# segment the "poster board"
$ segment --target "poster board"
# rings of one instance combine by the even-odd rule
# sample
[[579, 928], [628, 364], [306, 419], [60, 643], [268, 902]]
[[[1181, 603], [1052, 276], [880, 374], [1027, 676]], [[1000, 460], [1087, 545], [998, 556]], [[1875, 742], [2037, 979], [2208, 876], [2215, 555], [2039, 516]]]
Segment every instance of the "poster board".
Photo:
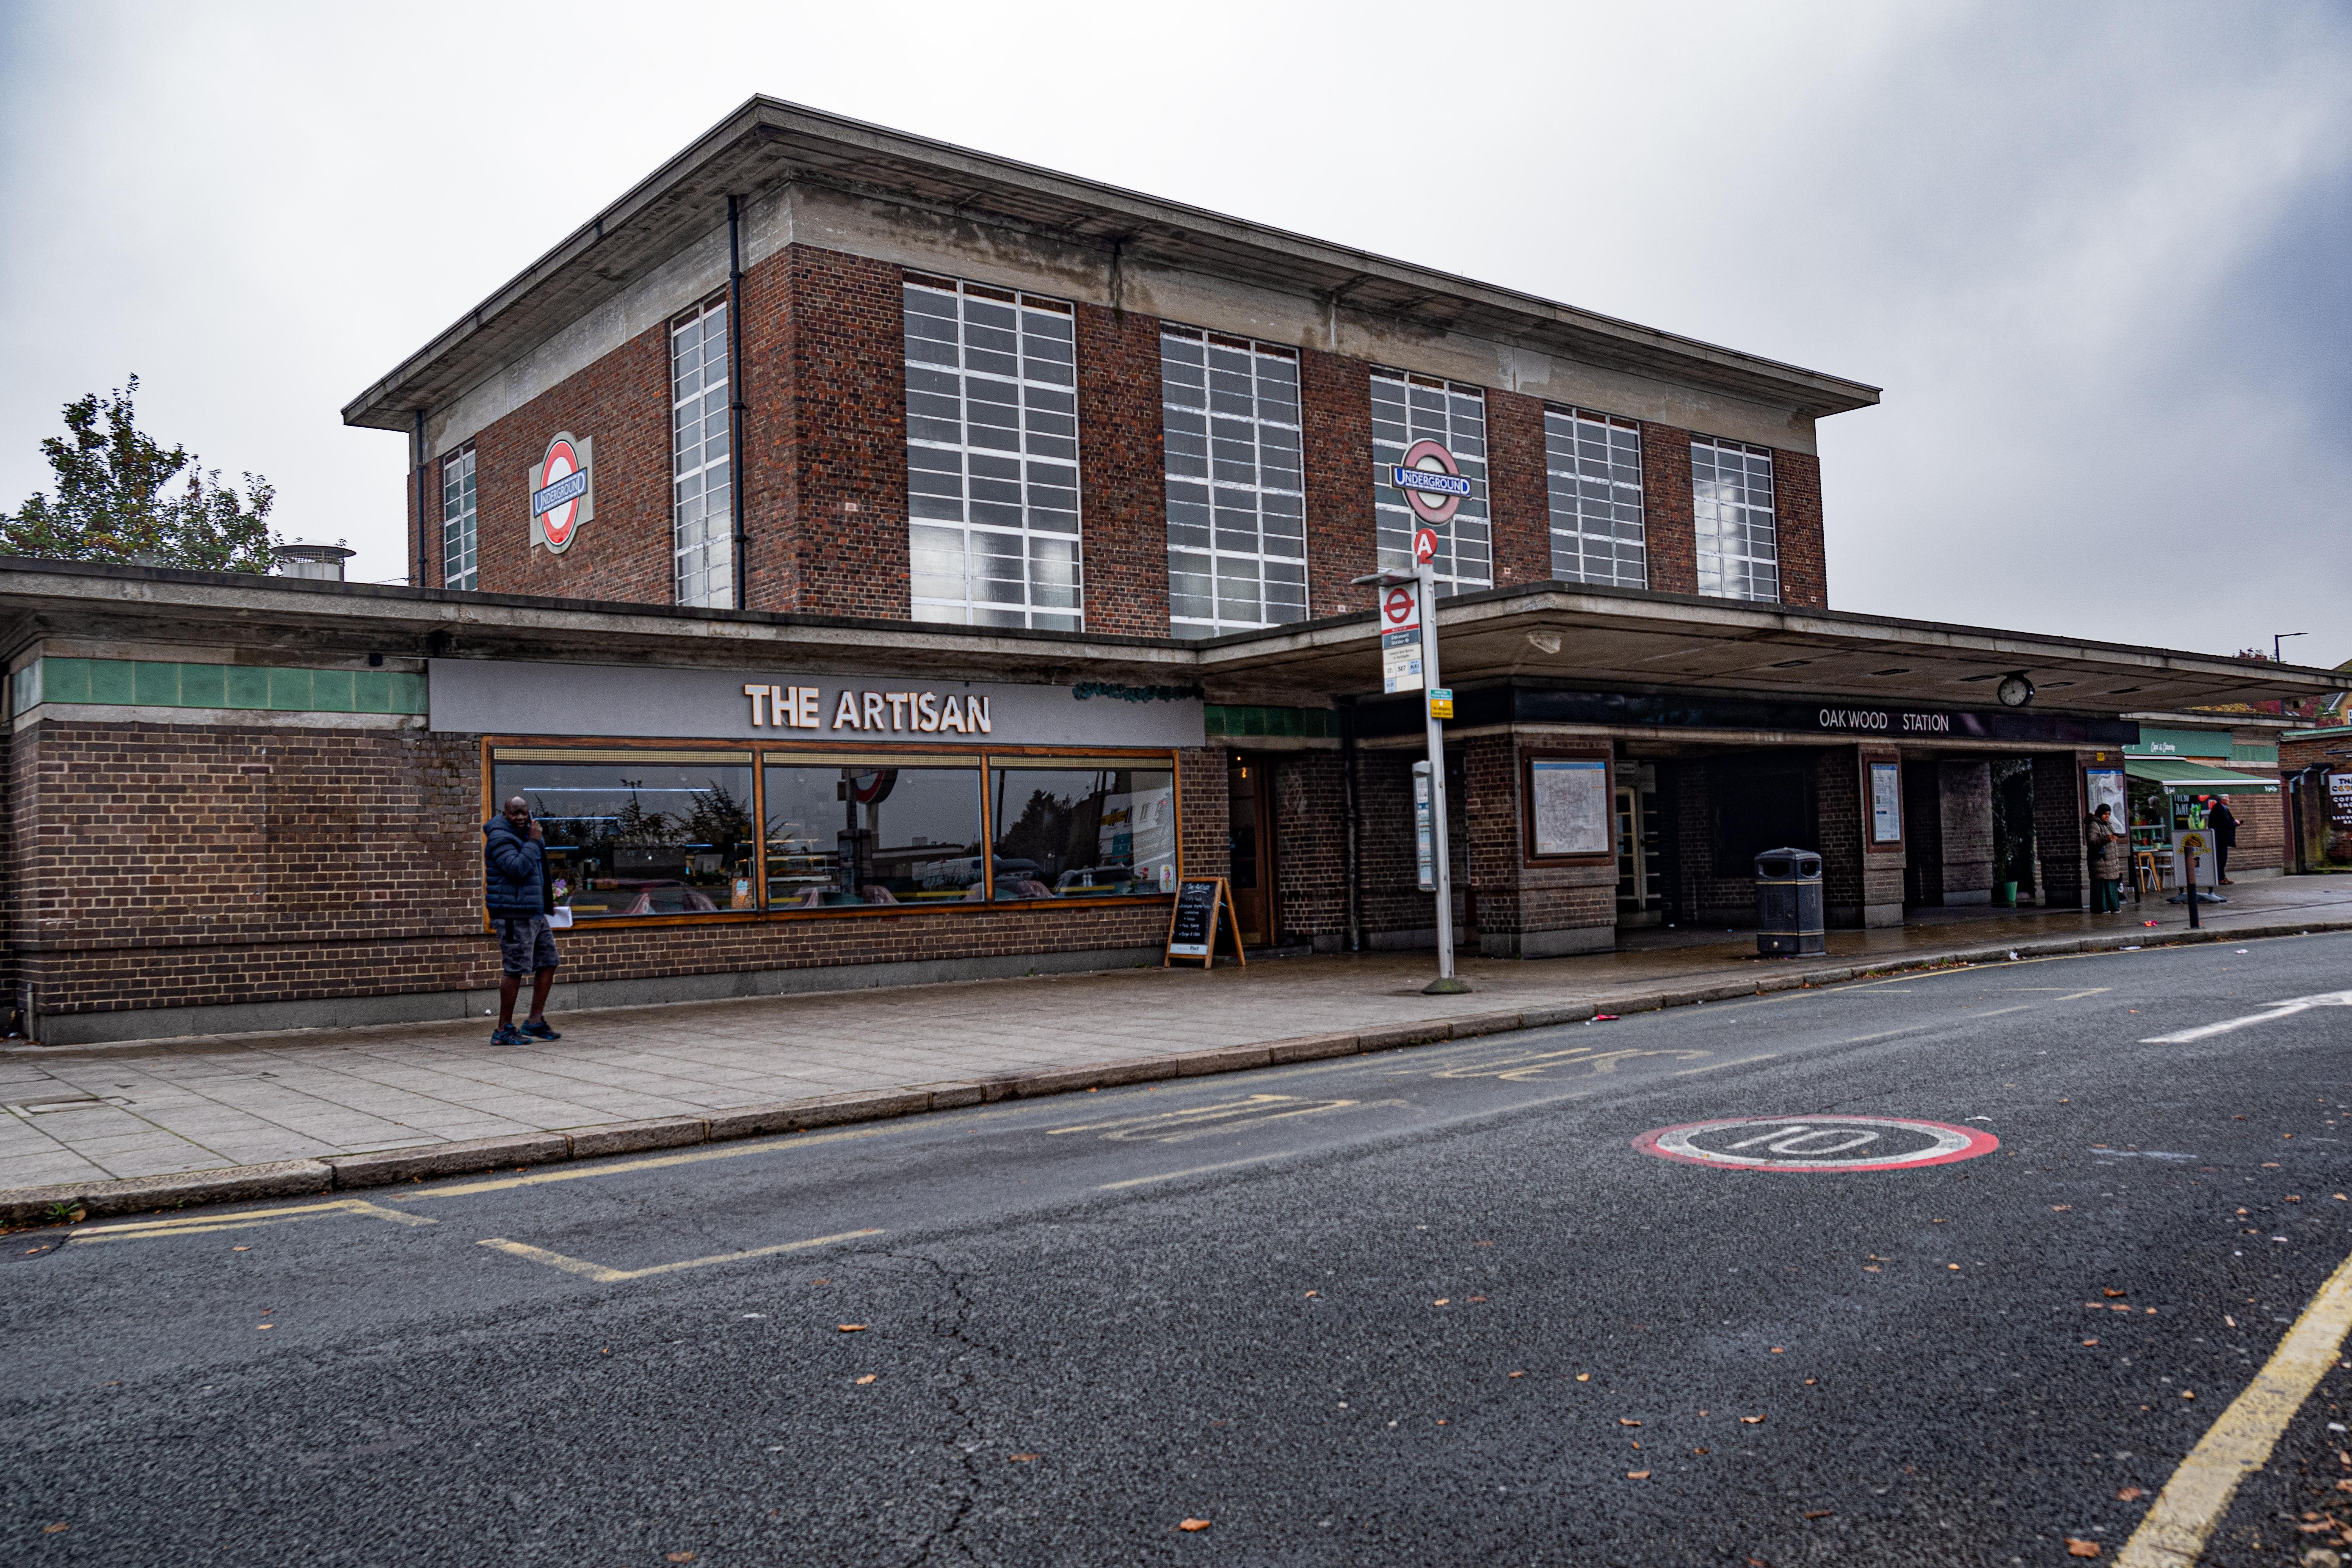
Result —
[[2087, 816], [2095, 816], [2102, 803], [2112, 807], [2111, 820], [2121, 828], [2129, 822], [2124, 769], [2113, 767], [2091, 767], [2084, 770], [2086, 802], [2084, 809]]
[[1178, 882], [1163, 957], [1163, 967], [1171, 967], [1175, 959], [1198, 960], [1205, 970], [1213, 966], [1220, 931], [1230, 932], [1233, 953], [1244, 968], [1246, 959], [1226, 879], [1185, 879]]
[[1899, 761], [1873, 761], [1868, 763], [1869, 802], [1871, 816], [1871, 840], [1874, 845], [1892, 845], [1901, 843], [1904, 837]]
[[1612, 809], [1608, 763], [1605, 759], [1549, 758], [1529, 758], [1528, 777], [1530, 854], [1537, 858], [1607, 855], [1611, 851]]

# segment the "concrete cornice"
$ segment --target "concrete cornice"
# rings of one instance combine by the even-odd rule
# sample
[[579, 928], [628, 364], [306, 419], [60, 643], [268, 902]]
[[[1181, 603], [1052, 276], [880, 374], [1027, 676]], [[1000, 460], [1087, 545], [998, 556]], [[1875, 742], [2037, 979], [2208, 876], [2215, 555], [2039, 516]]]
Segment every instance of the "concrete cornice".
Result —
[[405, 430], [418, 409], [431, 410], [723, 221], [727, 195], [761, 195], [799, 180], [1055, 237], [1126, 257], [1259, 283], [1441, 331], [1465, 331], [1664, 377], [1710, 385], [1814, 417], [1876, 404], [1879, 388], [1308, 237], [768, 98], [754, 96], [346, 405], [345, 424]]

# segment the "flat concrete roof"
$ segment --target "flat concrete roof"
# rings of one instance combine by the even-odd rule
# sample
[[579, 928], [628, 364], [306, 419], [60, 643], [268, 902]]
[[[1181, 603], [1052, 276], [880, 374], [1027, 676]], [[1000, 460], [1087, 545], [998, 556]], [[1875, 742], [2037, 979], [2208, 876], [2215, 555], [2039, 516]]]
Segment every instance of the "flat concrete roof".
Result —
[[[328, 656], [465, 657], [843, 671], [950, 668], [980, 678], [1059, 683], [1086, 679], [1202, 685], [1213, 701], [1324, 705], [1331, 696], [1380, 690], [1379, 630], [1370, 612], [1208, 641], [989, 628], [562, 599], [0, 557], [0, 646], [11, 658], [34, 637], [191, 646], [223, 644], [297, 664]], [[2341, 690], [2344, 672], [2220, 656], [1822, 610], [1807, 610], [1556, 583], [1450, 598], [1440, 611], [1443, 670], [1449, 684], [1511, 678], [1597, 689], [1708, 691], [1895, 706], [1991, 709], [2000, 676], [2021, 669], [2040, 689], [2032, 710], [2105, 717]]]
[[346, 425], [407, 430], [417, 410], [438, 407], [723, 223], [727, 195], [755, 196], [798, 181], [1053, 236], [1121, 256], [1288, 289], [1438, 331], [1465, 331], [1595, 364], [1703, 385], [1819, 416], [1876, 404], [1881, 389], [1447, 273], [761, 96], [753, 97], [345, 405]]

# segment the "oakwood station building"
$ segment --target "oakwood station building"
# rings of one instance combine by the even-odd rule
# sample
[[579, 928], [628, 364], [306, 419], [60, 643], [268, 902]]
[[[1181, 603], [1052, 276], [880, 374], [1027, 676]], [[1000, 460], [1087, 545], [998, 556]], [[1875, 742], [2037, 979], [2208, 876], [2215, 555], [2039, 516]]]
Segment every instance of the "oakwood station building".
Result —
[[[1434, 439], [1471, 486], [1439, 542], [1455, 921], [1470, 952], [1530, 960], [1611, 949], [1628, 926], [1750, 921], [1753, 855], [1786, 844], [1821, 851], [1832, 924], [1891, 925], [1909, 908], [1990, 900], [2082, 905], [2085, 804], [2136, 779], [2143, 719], [2260, 747], [2262, 720], [2215, 721], [2196, 709], [2329, 690], [2328, 671], [1832, 610], [1823, 546], [1817, 422], [1876, 402], [1875, 388], [1338, 246], [775, 101], [755, 98], [352, 401], [343, 417], [410, 442], [412, 587], [0, 560], [9, 675], [9, 983], [21, 1028], [50, 1043], [478, 1015], [499, 963], [482, 910], [481, 823], [515, 794], [546, 824], [558, 902], [572, 912], [559, 1006], [619, 1004], [1129, 965], [1157, 960], [1177, 878], [1229, 876], [1250, 944], [1332, 953], [1429, 945], [1435, 911], [1415, 884], [1409, 766], [1423, 751], [1421, 695], [1384, 693], [1372, 573], [1408, 564], [1410, 513], [1381, 466]], [[2197, 765], [2275, 810], [2275, 771]], [[2263, 868], [2259, 806], [2233, 876]]]

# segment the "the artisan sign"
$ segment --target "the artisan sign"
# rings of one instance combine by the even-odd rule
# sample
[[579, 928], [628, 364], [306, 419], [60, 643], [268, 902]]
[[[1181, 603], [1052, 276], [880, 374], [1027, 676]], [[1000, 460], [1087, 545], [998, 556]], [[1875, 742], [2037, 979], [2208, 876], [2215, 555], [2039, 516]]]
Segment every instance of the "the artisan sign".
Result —
[[593, 518], [593, 443], [588, 437], [576, 437], [567, 431], [557, 434], [550, 442], [541, 460], [527, 470], [532, 542], [560, 555], [572, 545], [580, 527]]
[[514, 735], [919, 742], [923, 743], [1186, 747], [1205, 745], [1204, 704], [1191, 688], [1119, 688], [1136, 698], [1106, 702], [1096, 689], [877, 675], [830, 676], [746, 669], [709, 669], [442, 658], [428, 663], [429, 725], [435, 731]]

